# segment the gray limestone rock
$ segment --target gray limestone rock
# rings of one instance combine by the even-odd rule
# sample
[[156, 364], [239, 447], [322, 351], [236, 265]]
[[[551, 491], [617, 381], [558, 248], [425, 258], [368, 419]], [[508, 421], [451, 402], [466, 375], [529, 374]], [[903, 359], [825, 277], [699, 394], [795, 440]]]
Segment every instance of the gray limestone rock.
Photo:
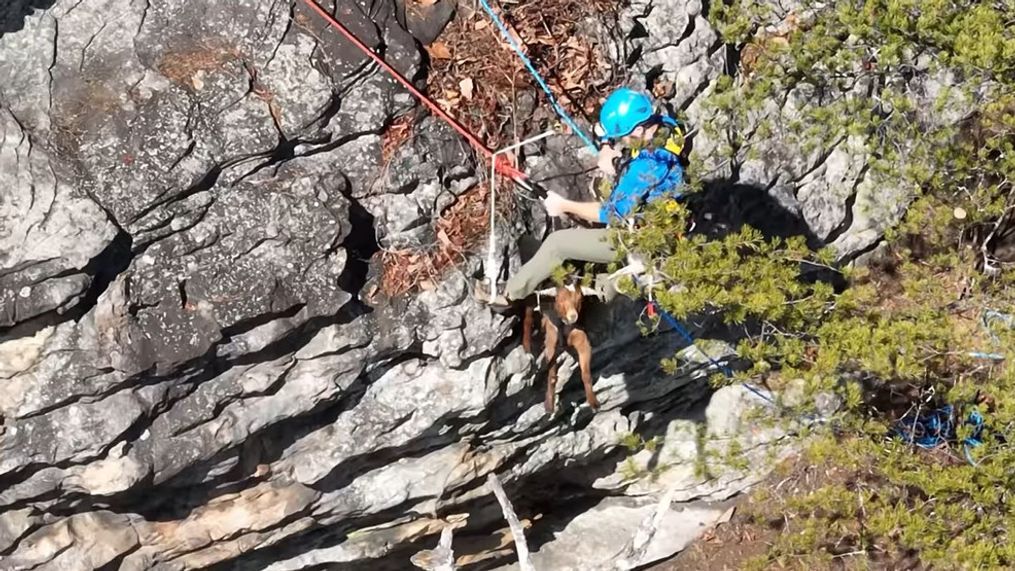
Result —
[[5, 191], [0, 205], [0, 306], [0, 331], [16, 324], [29, 322], [50, 312], [57, 319], [81, 301], [96, 278], [117, 234], [116, 225], [84, 190], [75, 186], [70, 166], [51, 155], [44, 142], [28, 131], [11, 111], [0, 108], [0, 187]]
[[[626, 547], [645, 520], [656, 517], [659, 503], [646, 498], [608, 497], [587, 511], [565, 523], [554, 536], [553, 541], [533, 554], [532, 561], [536, 568], [558, 571], [585, 571], [590, 569], [613, 568], [609, 566]], [[664, 511], [660, 519], [659, 530], [647, 547], [644, 556], [630, 563], [637, 567], [669, 557], [682, 550], [696, 538], [724, 512], [723, 506], [702, 502], [693, 502]], [[500, 571], [514, 571], [519, 567], [515, 564], [496, 568]]]
[[[302, 3], [234, 0], [60, 0], [9, 3], [0, 16], [0, 335], [0, 569], [298, 569], [320, 565], [399, 569], [453, 521], [456, 554], [494, 565], [511, 564], [499, 508], [482, 482], [496, 472], [536, 535], [562, 529], [534, 555], [547, 568], [582, 568], [572, 556], [604, 520], [624, 526], [605, 538], [594, 558], [609, 557], [664, 490], [677, 489], [677, 503], [728, 498], [764, 476], [764, 469], [701, 481], [693, 469], [700, 443], [718, 453], [738, 441], [759, 467], [785, 450], [785, 434], [754, 431], [742, 421], [753, 401], [732, 387], [710, 396], [703, 378], [710, 365], [673, 332], [641, 338], [636, 322], [642, 305], [624, 300], [587, 309], [599, 413], [587, 409], [573, 357], [563, 357], [555, 412], [544, 414], [545, 364], [519, 346], [517, 316], [495, 314], [473, 299], [469, 279], [480, 271], [482, 252], [467, 255], [460, 266], [424, 291], [368, 304], [380, 248], [432, 247], [434, 220], [465, 191], [485, 181], [485, 168], [447, 126], [418, 112], [411, 97]], [[907, 198], [865, 178], [865, 157], [853, 140], [805, 157], [785, 140], [740, 168], [744, 184], [759, 184], [844, 253], [866, 248], [901, 211]], [[624, 37], [637, 20], [650, 34], [606, 46], [620, 60], [640, 48], [636, 72], [652, 70], [675, 85], [670, 103], [694, 119], [698, 103], [722, 71], [723, 52], [697, 1], [636, 2], [620, 21]], [[421, 78], [426, 59], [421, 50], [446, 19], [447, 1], [421, 16], [395, 1], [338, 0], [320, 3], [409, 78]], [[525, 168], [551, 189], [582, 197], [594, 158], [573, 139], [557, 135], [525, 151]], [[672, 555], [694, 535], [688, 513], [705, 522], [719, 515], [711, 508], [689, 503], [668, 514], [672, 533], [659, 536], [647, 559]], [[545, 217], [533, 207], [531, 215], [496, 227], [513, 269], [522, 259], [521, 235], [547, 231]], [[380, 148], [385, 128], [404, 113], [413, 113], [413, 136], [383, 163]], [[620, 446], [632, 433], [663, 438], [658, 458]], [[608, 497], [580, 515], [567, 511], [575, 498], [559, 490]], [[678, 353], [687, 364], [677, 375], [665, 375], [657, 364]], [[694, 153], [705, 163], [711, 142], [698, 137]], [[718, 339], [707, 345], [713, 359], [729, 351]], [[926, 89], [930, 97], [951, 81], [944, 77]], [[790, 115], [800, 100], [768, 111]], [[643, 476], [661, 461], [667, 467], [656, 478]], [[739, 197], [736, 207], [750, 212], [751, 200]]]

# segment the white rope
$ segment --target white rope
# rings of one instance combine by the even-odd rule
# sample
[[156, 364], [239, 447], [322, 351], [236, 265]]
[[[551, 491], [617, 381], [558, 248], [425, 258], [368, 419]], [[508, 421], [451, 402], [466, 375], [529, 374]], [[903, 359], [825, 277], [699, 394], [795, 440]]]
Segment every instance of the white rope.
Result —
[[488, 251], [486, 267], [484, 269], [485, 277], [490, 285], [490, 302], [492, 303], [497, 297], [496, 272], [495, 268], [496, 236], [495, 219], [496, 211], [496, 195], [497, 175], [496, 168], [498, 155], [515, 150], [525, 145], [533, 143], [554, 134], [555, 130], [549, 130], [541, 134], [495, 151], [490, 159], [490, 209]]

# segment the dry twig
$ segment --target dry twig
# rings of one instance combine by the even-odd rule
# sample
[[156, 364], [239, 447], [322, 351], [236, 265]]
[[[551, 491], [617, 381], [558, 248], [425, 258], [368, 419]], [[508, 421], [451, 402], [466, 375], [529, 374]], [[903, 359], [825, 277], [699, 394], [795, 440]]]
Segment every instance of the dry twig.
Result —
[[414, 555], [410, 558], [410, 562], [415, 566], [428, 571], [455, 571], [456, 568], [454, 555], [452, 549], [453, 529], [453, 525], [447, 525], [442, 531], [438, 544], [435, 549], [422, 551]]
[[502, 511], [509, 526], [515, 543], [520, 571], [535, 571], [535, 567], [532, 564], [529, 558], [529, 553], [522, 526], [518, 519], [508, 498], [507, 497], [499, 480], [495, 474], [491, 473], [488, 477], [488, 484], [494, 493], [501, 506]]

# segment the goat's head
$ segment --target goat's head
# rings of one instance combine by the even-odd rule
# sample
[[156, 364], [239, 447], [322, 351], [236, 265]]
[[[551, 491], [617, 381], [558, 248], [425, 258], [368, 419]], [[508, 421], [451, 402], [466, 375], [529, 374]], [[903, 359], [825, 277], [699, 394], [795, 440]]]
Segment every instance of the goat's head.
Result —
[[582, 303], [584, 299], [583, 288], [575, 284], [568, 284], [557, 288], [554, 304], [554, 308], [561, 320], [568, 325], [573, 325], [577, 322], [581, 312]]

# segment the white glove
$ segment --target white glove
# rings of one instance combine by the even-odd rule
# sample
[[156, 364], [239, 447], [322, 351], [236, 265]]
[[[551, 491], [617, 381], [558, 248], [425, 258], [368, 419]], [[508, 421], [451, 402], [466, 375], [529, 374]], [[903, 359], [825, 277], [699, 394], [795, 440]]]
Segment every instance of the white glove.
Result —
[[552, 191], [548, 191], [547, 196], [542, 200], [546, 211], [550, 216], [557, 217], [562, 216], [566, 214], [565, 207], [567, 200], [558, 194]]

